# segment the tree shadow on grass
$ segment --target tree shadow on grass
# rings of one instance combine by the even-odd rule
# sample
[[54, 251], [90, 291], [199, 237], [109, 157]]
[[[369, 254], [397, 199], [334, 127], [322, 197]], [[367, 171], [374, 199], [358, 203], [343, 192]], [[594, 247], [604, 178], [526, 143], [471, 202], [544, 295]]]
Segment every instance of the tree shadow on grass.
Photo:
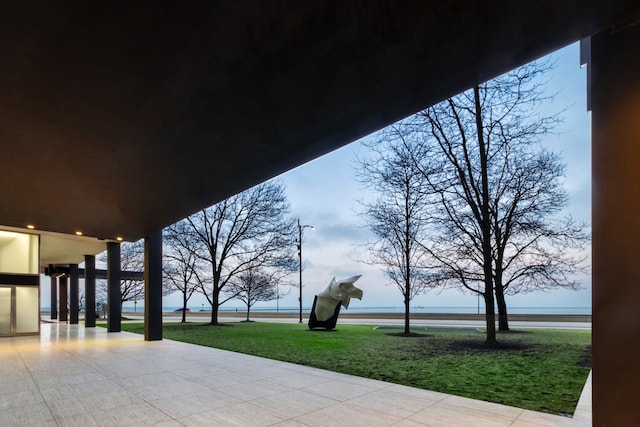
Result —
[[428, 334], [412, 332], [408, 333], [400, 332], [396, 333], [385, 333], [385, 335], [390, 336], [398, 337], [411, 338], [423, 338], [432, 337], [432, 335]]
[[499, 331], [499, 330], [495, 332], [498, 334], [503, 334], [507, 335], [516, 334], [530, 334], [533, 332], [529, 331], [517, 330]]
[[588, 345], [585, 349], [582, 357], [578, 363], [578, 366], [586, 368], [591, 368], [592, 366], [592, 350], [591, 345]]
[[471, 350], [480, 352], [501, 350], [506, 351], [521, 351], [534, 348], [535, 344], [529, 344], [521, 342], [510, 342], [498, 341], [497, 343], [489, 344], [484, 341], [474, 340], [469, 339], [467, 340], [457, 340], [449, 342], [447, 346], [449, 350], [456, 352], [457, 351], [466, 351]]
[[219, 328], [224, 328], [233, 327], [236, 326], [231, 323], [218, 323], [214, 324], [210, 323], [202, 323], [204, 324], [195, 325], [196, 327], [200, 327]]

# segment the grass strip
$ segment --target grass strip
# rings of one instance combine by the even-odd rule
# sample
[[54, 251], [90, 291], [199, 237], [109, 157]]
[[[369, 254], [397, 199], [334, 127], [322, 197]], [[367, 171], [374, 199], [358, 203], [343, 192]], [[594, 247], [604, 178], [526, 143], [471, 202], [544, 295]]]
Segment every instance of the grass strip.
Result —
[[[163, 336], [168, 339], [243, 353], [404, 385], [537, 411], [569, 416], [573, 414], [591, 366], [591, 332], [578, 330], [521, 330], [498, 334], [498, 346], [488, 348], [484, 343], [484, 333], [431, 329], [427, 332], [416, 330], [411, 337], [400, 336], [391, 330], [375, 329], [369, 325], [340, 325], [335, 331], [309, 330], [306, 325], [283, 323], [240, 322], [215, 325], [197, 323], [164, 323]], [[143, 323], [125, 323], [121, 324], [123, 330], [138, 333], [144, 333]]]

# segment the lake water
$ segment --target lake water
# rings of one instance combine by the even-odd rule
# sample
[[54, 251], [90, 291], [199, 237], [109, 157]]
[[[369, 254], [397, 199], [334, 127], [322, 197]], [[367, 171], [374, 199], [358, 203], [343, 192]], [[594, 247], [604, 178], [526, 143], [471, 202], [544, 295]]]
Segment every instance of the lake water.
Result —
[[[508, 307], [508, 312], [512, 314], [566, 314], [591, 315], [591, 307]], [[478, 307], [427, 307], [417, 306], [410, 308], [411, 313], [453, 313], [478, 314]], [[398, 306], [394, 307], [351, 307], [343, 311], [346, 313], [404, 313], [404, 307]], [[267, 308], [261, 307], [251, 309], [251, 313], [270, 312], [298, 312], [300, 307], [279, 307]], [[241, 306], [236, 307], [221, 307], [219, 311], [228, 312], [245, 312], [247, 307]], [[165, 307], [164, 312], [171, 312], [179, 307]], [[303, 312], [309, 312], [312, 307], [303, 307]], [[190, 307], [192, 311], [200, 311], [201, 308]], [[480, 314], [484, 313], [483, 307], [480, 307]], [[210, 310], [205, 307], [205, 312]]]
[[[562, 314], [591, 315], [592, 311], [591, 307], [508, 307], [508, 312], [512, 314]], [[478, 314], [478, 307], [430, 307], [416, 306], [410, 308], [411, 313], [453, 313]], [[355, 313], [404, 313], [404, 308], [400, 306], [394, 307], [350, 307], [342, 312]], [[270, 312], [297, 313], [300, 307], [273, 307], [269, 308], [261, 307], [251, 309], [251, 313]], [[220, 312], [246, 312], [246, 306], [234, 306], [232, 307], [221, 307]], [[122, 310], [130, 312], [134, 311], [144, 313], [144, 305], [138, 304], [135, 308], [126, 304]], [[163, 307], [163, 312], [172, 312], [180, 307]], [[202, 307], [188, 307], [194, 312], [202, 311]], [[308, 313], [312, 307], [303, 307], [303, 312]], [[41, 310], [48, 312], [50, 307], [42, 307]], [[479, 313], [484, 315], [484, 309], [481, 305]], [[205, 306], [204, 311], [210, 311], [210, 307]]]

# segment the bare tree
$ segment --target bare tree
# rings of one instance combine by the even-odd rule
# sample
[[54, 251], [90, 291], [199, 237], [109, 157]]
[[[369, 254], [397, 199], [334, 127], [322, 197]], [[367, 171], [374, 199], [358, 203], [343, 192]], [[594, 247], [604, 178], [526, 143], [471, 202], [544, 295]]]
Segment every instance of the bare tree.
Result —
[[173, 227], [168, 227], [164, 232], [164, 249], [163, 253], [164, 257], [163, 269], [164, 285], [169, 293], [178, 292], [182, 295], [182, 323], [186, 323], [186, 314], [188, 301], [197, 290], [200, 282], [199, 278], [202, 274], [202, 270], [201, 262], [196, 256], [189, 246], [189, 235], [180, 233], [180, 227], [174, 225]]
[[[199, 291], [206, 297], [212, 308], [211, 324], [218, 325], [218, 312], [220, 305], [237, 295], [225, 291], [225, 287], [235, 278], [252, 268], [270, 268], [292, 258], [294, 227], [294, 221], [286, 218], [290, 209], [286, 198], [284, 186], [278, 180], [272, 180], [249, 189], [188, 217], [171, 227], [180, 227], [180, 232], [187, 235], [190, 241], [189, 248], [198, 259], [209, 266], [209, 277], [196, 275]], [[222, 300], [223, 293], [228, 297]]]
[[428, 271], [423, 268], [429, 252], [419, 243], [427, 238], [428, 223], [426, 216], [428, 212], [428, 196], [422, 191], [423, 179], [422, 171], [416, 167], [410, 148], [403, 143], [397, 143], [398, 139], [403, 141], [403, 135], [397, 127], [391, 126], [380, 132], [375, 142], [365, 144], [368, 148], [368, 156], [358, 158], [359, 169], [357, 175], [361, 184], [373, 191], [378, 197], [370, 202], [360, 202], [364, 208], [363, 217], [377, 240], [366, 243], [369, 255], [365, 261], [382, 267], [388, 279], [397, 286], [403, 296], [405, 314], [404, 334], [410, 334], [410, 301], [431, 286]]
[[560, 121], [559, 114], [543, 115], [536, 108], [552, 98], [543, 94], [543, 74], [551, 68], [548, 63], [531, 63], [418, 113], [398, 126], [404, 137], [404, 145], [411, 149], [417, 165], [422, 169], [424, 180], [423, 190], [431, 199], [430, 238], [423, 242], [439, 270], [437, 277], [440, 283], [459, 286], [482, 295], [486, 309], [487, 343], [496, 343], [494, 293], [498, 305], [500, 330], [508, 330], [507, 306], [504, 295], [561, 287], [574, 289], [579, 286], [570, 276], [581, 269], [580, 250], [588, 240], [584, 224], [578, 224], [569, 217], [558, 216], [567, 203], [567, 196], [562, 186], [564, 167], [558, 155], [543, 149], [538, 142]]
[[270, 301], [278, 298], [277, 286], [279, 279], [275, 272], [268, 273], [261, 269], [248, 269], [229, 283], [227, 292], [232, 294], [246, 305], [247, 309], [246, 314], [246, 321], [250, 321], [250, 309], [256, 302], [263, 301]]

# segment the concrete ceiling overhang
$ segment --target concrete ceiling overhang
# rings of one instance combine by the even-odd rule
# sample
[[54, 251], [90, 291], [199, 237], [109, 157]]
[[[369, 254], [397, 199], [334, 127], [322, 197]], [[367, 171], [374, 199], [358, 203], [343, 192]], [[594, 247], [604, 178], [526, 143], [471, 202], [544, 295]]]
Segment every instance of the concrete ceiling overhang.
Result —
[[4, 2], [0, 9], [0, 224], [23, 228], [28, 222], [43, 230], [71, 234], [78, 230], [95, 238], [136, 240], [212, 204], [357, 139], [444, 98], [596, 32], [639, 19], [640, 4], [637, 0], [583, 1], [342, 1], [206, 1], [174, 2]]
[[39, 250], [40, 272], [43, 272], [46, 267], [51, 264], [61, 265], [76, 264], [82, 264], [85, 260], [85, 255], [98, 255], [106, 250], [106, 241], [100, 240], [92, 237], [82, 236], [51, 232], [40, 230], [33, 230], [0, 225], [0, 231], [5, 231], [39, 235]]

